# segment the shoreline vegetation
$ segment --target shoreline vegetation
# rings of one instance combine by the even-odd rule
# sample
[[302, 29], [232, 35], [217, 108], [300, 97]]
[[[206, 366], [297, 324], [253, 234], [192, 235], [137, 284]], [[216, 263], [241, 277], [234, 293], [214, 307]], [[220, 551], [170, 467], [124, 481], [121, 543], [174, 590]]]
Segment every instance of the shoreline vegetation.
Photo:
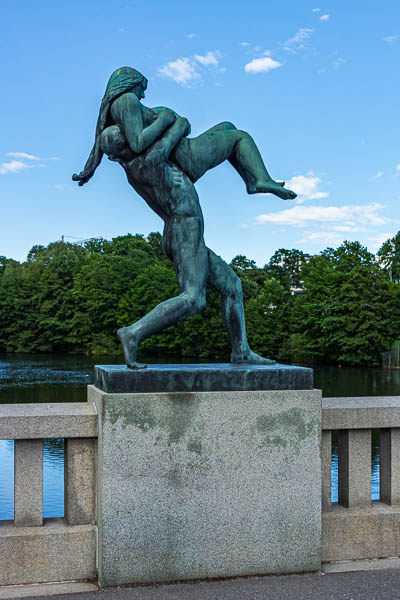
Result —
[[[254, 261], [242, 255], [237, 256], [229, 263], [242, 280], [248, 335], [251, 346], [262, 355], [279, 361], [329, 363], [356, 366], [380, 366], [382, 352], [391, 349], [400, 338], [400, 233], [385, 242], [375, 256], [358, 242], [344, 242], [338, 249], [328, 248], [314, 257], [297, 250], [278, 249], [264, 267], [257, 267]], [[122, 355], [115, 331], [136, 321], [160, 302], [179, 293], [173, 265], [163, 254], [161, 233], [150, 233], [146, 238], [141, 234], [120, 236], [109, 240], [94, 238], [79, 244], [57, 241], [46, 246], [33, 246], [23, 264], [0, 255], [0, 352], [21, 353], [106, 354]], [[201, 313], [145, 341], [141, 346], [142, 354], [213, 359], [230, 355], [230, 345], [221, 314], [219, 293], [208, 287], [207, 306]]]

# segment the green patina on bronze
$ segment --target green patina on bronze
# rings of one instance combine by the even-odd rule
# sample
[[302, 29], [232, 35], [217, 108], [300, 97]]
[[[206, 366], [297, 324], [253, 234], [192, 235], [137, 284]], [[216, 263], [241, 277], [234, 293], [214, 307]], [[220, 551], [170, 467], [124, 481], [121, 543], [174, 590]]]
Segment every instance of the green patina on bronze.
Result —
[[126, 363], [131, 368], [146, 367], [135, 362], [139, 344], [148, 337], [204, 309], [206, 302], [206, 284], [220, 291], [222, 298], [222, 311], [232, 346], [231, 363], [268, 364], [275, 362], [258, 355], [251, 350], [247, 340], [241, 283], [234, 270], [205, 245], [203, 216], [194, 183], [209, 170], [228, 160], [236, 170], [244, 182], [248, 193], [271, 193], [283, 199], [294, 199], [297, 194], [284, 188], [284, 183], [275, 182], [269, 175], [255, 142], [247, 132], [238, 129], [230, 122], [220, 123], [195, 138], [189, 138], [190, 122], [166, 107], [147, 108], [141, 103], [148, 80], [139, 72], [129, 67], [121, 67], [111, 75], [100, 109], [94, 145], [83, 171], [72, 176], [82, 186], [92, 177], [104, 154], [111, 160], [118, 162], [125, 170], [129, 183], [164, 221], [163, 247], [167, 256], [173, 261], [181, 293], [176, 297], [161, 303], [137, 322], [117, 332], [123, 347]]

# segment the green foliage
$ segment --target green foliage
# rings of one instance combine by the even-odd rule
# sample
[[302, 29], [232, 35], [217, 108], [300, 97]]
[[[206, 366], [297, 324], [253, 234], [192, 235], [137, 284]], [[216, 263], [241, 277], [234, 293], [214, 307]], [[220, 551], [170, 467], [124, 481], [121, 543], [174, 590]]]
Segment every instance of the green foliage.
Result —
[[297, 296], [292, 316], [294, 331], [300, 335], [304, 349], [312, 357], [355, 365], [368, 364], [380, 364], [381, 352], [390, 345], [396, 336], [399, 306], [399, 291], [391, 289], [387, 277], [377, 264], [374, 256], [357, 242], [346, 242], [336, 250], [327, 249], [319, 256], [313, 257], [303, 269], [304, 281], [307, 293]]
[[264, 286], [260, 294], [248, 302], [246, 308], [246, 319], [249, 341], [254, 350], [266, 357], [280, 360], [284, 360], [288, 358], [288, 351], [287, 349], [290, 332], [288, 326], [292, 301], [292, 297], [290, 294], [278, 280], [273, 278], [265, 281]]
[[400, 283], [400, 231], [393, 238], [386, 240], [378, 251], [377, 254], [381, 265], [389, 275], [390, 279], [398, 284]]
[[[328, 248], [317, 256], [309, 257], [297, 250], [279, 249], [264, 268], [258, 268], [254, 261], [238, 254], [230, 263], [242, 281], [249, 341], [254, 349], [263, 355], [281, 361], [332, 361], [354, 365], [380, 364], [380, 354], [400, 340], [400, 233], [384, 244], [378, 254], [379, 261], [357, 242], [344, 244], [336, 249]], [[163, 254], [161, 233], [153, 232], [147, 236], [129, 234], [109, 240], [94, 238], [80, 245], [56, 242], [46, 246], [34, 245], [24, 263], [0, 256], [0, 351], [18, 352], [122, 353], [116, 334], [117, 327], [129, 325], [149, 312], [159, 303], [180, 293], [172, 264]], [[204, 311], [146, 340], [140, 348], [142, 354], [166, 355], [225, 361], [230, 353], [230, 344], [221, 314], [221, 297], [214, 289], [207, 289], [207, 305]], [[292, 288], [303, 288], [303, 294], [291, 295]]]

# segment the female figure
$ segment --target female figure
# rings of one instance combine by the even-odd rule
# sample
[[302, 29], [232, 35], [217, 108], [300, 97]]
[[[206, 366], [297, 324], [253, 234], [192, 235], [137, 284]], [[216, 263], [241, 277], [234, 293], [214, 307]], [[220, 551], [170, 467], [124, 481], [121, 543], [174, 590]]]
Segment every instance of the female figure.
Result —
[[177, 296], [159, 304], [153, 310], [131, 326], [119, 329], [117, 333], [122, 344], [127, 366], [131, 368], [146, 367], [136, 362], [136, 355], [140, 342], [165, 328], [201, 311], [206, 306], [206, 283], [215, 288], [222, 294], [222, 312], [232, 345], [231, 363], [267, 364], [275, 362], [257, 355], [250, 349], [246, 334], [241, 283], [234, 270], [205, 245], [203, 237], [204, 224], [198, 196], [193, 184], [209, 169], [229, 160], [244, 181], [249, 194], [260, 192], [274, 194], [284, 199], [294, 199], [296, 194], [284, 188], [284, 183], [276, 182], [269, 176], [257, 147], [250, 135], [227, 122], [217, 125], [196, 138], [189, 139], [190, 127], [188, 120], [179, 116], [172, 110], [161, 107], [150, 109], [141, 104], [147, 85], [146, 77], [130, 67], [124, 67], [112, 73], [101, 105], [94, 146], [83, 171], [72, 178], [82, 186], [92, 177], [104, 153], [112, 160], [119, 162], [125, 170], [129, 183], [164, 221], [163, 245], [166, 255], [173, 261], [181, 293]]

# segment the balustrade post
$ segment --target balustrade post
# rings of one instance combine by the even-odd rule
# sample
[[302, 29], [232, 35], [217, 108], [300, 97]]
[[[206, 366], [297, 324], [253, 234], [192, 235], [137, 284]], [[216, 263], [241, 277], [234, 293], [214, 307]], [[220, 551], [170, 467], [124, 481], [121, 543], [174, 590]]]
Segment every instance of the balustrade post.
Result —
[[43, 525], [43, 440], [15, 440], [14, 467], [14, 524], [18, 527], [34, 527]]
[[322, 430], [321, 447], [322, 476], [322, 512], [331, 511], [331, 467], [332, 445], [332, 434], [331, 430]]
[[348, 508], [363, 507], [367, 507], [371, 505], [371, 429], [354, 429], [350, 430], [340, 430], [338, 437], [338, 488], [339, 503]]
[[86, 525], [95, 523], [95, 438], [82, 438], [80, 439], [65, 439], [64, 470], [65, 477], [64, 484], [64, 514], [68, 525]]
[[385, 503], [391, 505], [396, 505], [400, 504], [400, 429], [382, 428], [380, 431], [380, 500]]

